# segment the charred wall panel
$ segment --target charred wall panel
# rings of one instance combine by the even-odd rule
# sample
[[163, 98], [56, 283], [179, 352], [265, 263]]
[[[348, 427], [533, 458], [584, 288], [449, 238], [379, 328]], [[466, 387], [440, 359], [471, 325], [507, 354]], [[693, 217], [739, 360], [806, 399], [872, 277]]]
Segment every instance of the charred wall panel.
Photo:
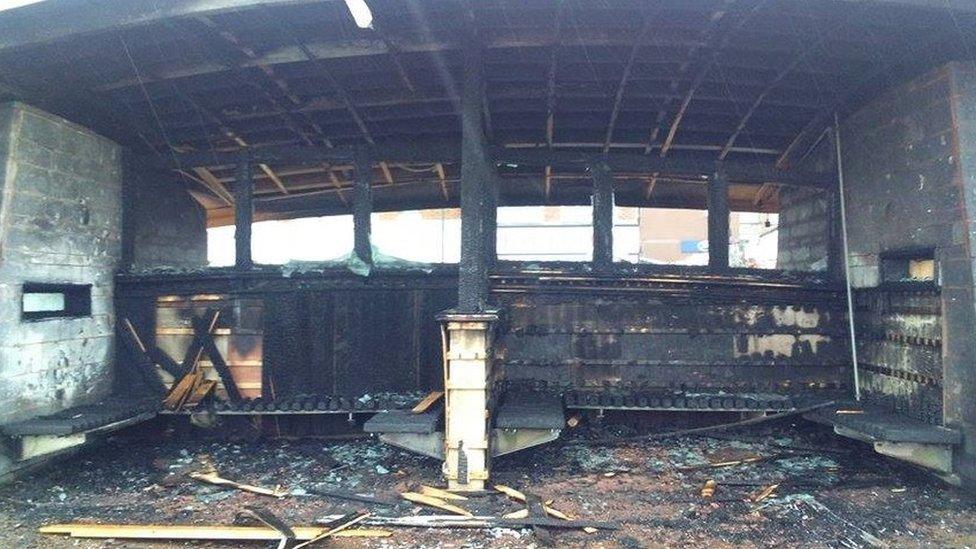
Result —
[[855, 300], [857, 324], [858, 351], [862, 390], [866, 399], [886, 405], [902, 413], [933, 424], [942, 424], [942, 395], [943, 387], [941, 299], [938, 289], [933, 286], [924, 289], [914, 285], [890, 285], [857, 291]]
[[802, 392], [811, 389], [836, 389], [847, 385], [850, 373], [843, 301], [830, 289], [759, 287], [728, 285], [711, 286], [684, 282], [644, 285], [621, 282], [616, 288], [611, 284], [574, 290], [561, 286], [540, 285], [531, 289], [502, 281], [495, 286], [496, 300], [506, 313], [496, 349], [497, 365], [504, 380], [535, 382], [573, 388], [709, 389], [750, 390]]
[[[842, 130], [852, 286], [858, 287], [856, 318], [862, 390], [867, 398], [924, 421], [941, 425], [944, 420], [944, 363], [949, 364], [954, 344], [972, 340], [972, 327], [955, 322], [954, 307], [972, 316], [971, 292], [962, 300], [953, 295], [954, 287], [972, 288], [969, 254], [958, 243], [965, 237], [962, 187], [959, 180], [960, 158], [954, 87], [956, 68], [951, 65], [928, 73], [875, 99], [843, 123]], [[893, 267], [902, 258], [935, 258], [938, 265], [933, 283], [918, 283], [905, 280], [905, 269]], [[943, 330], [955, 331], [959, 337], [943, 336]]]
[[[211, 294], [246, 297], [264, 302], [263, 384], [265, 398], [315, 393], [354, 396], [382, 391], [399, 392], [433, 389], [442, 386], [439, 326], [434, 319], [436, 313], [453, 306], [456, 300], [456, 275], [418, 274], [365, 279], [343, 272], [307, 277], [287, 277], [275, 271], [238, 278], [228, 272], [211, 271], [197, 274], [172, 276], [151, 275], [122, 275], [118, 280], [120, 314], [130, 318], [138, 331], [152, 344], [155, 330], [154, 302], [159, 295], [188, 296]], [[121, 371], [136, 363], [129, 349], [120, 348], [118, 357]]]
[[877, 286], [881, 281], [881, 255], [913, 249], [948, 248], [953, 242], [953, 234], [960, 219], [960, 188], [956, 178], [958, 173], [951, 102], [951, 71], [944, 67], [880, 97], [850, 117], [842, 126], [842, 140], [851, 272], [851, 282], [856, 287]]
[[[498, 372], [506, 380], [543, 383], [559, 389], [607, 387], [696, 388], [803, 393], [812, 390], [845, 387], [850, 376], [843, 297], [823, 282], [785, 282], [768, 273], [756, 277], [700, 275], [651, 281], [629, 272], [593, 279], [583, 276], [544, 276], [525, 272], [515, 277], [492, 278], [492, 301], [503, 309], [496, 350]], [[120, 305], [144, 333], [153, 333], [152, 316], [143, 310], [160, 295], [229, 294], [264, 300], [264, 387], [277, 398], [303, 393], [327, 393], [355, 396], [367, 393], [434, 389], [442, 385], [440, 333], [434, 316], [456, 304], [456, 275], [438, 273], [360, 278], [347, 272], [288, 278], [273, 272], [239, 278], [231, 273], [172, 277], [124, 276], [119, 279]]]

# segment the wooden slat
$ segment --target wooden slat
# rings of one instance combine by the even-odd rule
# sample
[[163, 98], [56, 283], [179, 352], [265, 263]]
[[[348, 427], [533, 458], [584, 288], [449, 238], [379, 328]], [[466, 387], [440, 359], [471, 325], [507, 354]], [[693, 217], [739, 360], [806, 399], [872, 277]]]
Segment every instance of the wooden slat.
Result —
[[[177, 540], [278, 540], [282, 537], [280, 532], [269, 527], [199, 525], [150, 525], [98, 524], [56, 524], [39, 527], [39, 532], [43, 534], [65, 534], [80, 538], [156, 539]], [[387, 530], [364, 529], [334, 532], [331, 537], [388, 537], [393, 534]], [[327, 531], [324, 527], [306, 527], [292, 527], [297, 540], [310, 540]]]
[[443, 391], [432, 391], [419, 402], [416, 406], [411, 409], [412, 413], [417, 414], [424, 413], [445, 395]]

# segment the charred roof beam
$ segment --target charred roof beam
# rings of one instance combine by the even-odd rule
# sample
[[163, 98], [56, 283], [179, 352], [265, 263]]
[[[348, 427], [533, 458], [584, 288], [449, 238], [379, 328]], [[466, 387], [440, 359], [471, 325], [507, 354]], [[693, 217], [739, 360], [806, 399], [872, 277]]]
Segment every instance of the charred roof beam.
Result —
[[[162, 2], [155, 0], [136, 0], [92, 2], [85, 0], [64, 0], [57, 2], [44, 2], [4, 12], [0, 17], [0, 53], [28, 46], [56, 42], [70, 37], [149, 25], [167, 19], [240, 12], [261, 7], [283, 7], [306, 3], [310, 4], [319, 0], [169, 0]], [[928, 11], [947, 10], [960, 14], [976, 14], [976, 4], [969, 0], [875, 0], [869, 3], [881, 11], [893, 7], [915, 8]], [[849, 3], [863, 4], [865, 0], [844, 0]]]
[[611, 113], [606, 132], [603, 149], [604, 154], [609, 152], [613, 138], [614, 129], [620, 112], [621, 106], [631, 72], [635, 62], [643, 40], [650, 30], [650, 25], [657, 12], [644, 15], [644, 20], [638, 32], [625, 65], [623, 69], [621, 77], [616, 89], [614, 100], [611, 109]]
[[[553, 39], [549, 54], [549, 61], [547, 75], [546, 98], [546, 119], [544, 131], [546, 146], [551, 149], [554, 141], [556, 94], [557, 89], [556, 80], [559, 52], [565, 6], [565, 0], [556, 0], [556, 13], [554, 19]], [[551, 196], [552, 174], [552, 166], [546, 166], [544, 173], [544, 194], [547, 202]]]
[[[739, 9], [734, 16], [724, 11], [716, 13], [713, 17], [713, 26], [709, 29], [712, 34], [711, 54], [700, 67], [688, 88], [669, 127], [668, 133], [659, 153], [661, 157], [666, 157], [673, 144], [683, 119], [694, 97], [734, 35], [745, 26], [758, 11], [771, 0], [749, 0], [748, 4]], [[725, 5], [730, 9], [737, 0], [728, 0]]]
[[[731, 182], [774, 183], [798, 186], [825, 187], [834, 184], [833, 176], [800, 170], [783, 171], [768, 163], [740, 161], [727, 161], [721, 162], [680, 157], [664, 158], [633, 153], [613, 152], [602, 155], [584, 152], [551, 150], [543, 148], [524, 149], [496, 147], [490, 151], [492, 161], [496, 164], [514, 168], [526, 167], [540, 170], [549, 165], [559, 169], [582, 171], [596, 159], [602, 159], [612, 171], [653, 174], [657, 173], [666, 176], [710, 177], [720, 166]], [[370, 148], [371, 157], [376, 161], [418, 163], [459, 163], [461, 156], [459, 143], [455, 141], [412, 141], [379, 145]], [[250, 153], [255, 163], [308, 164], [328, 163], [339, 165], [350, 165], [354, 158], [354, 147], [338, 146], [332, 149], [321, 147], [299, 147], [283, 145], [251, 148]], [[183, 153], [175, 155], [179, 164], [166, 164], [162, 166], [174, 169], [204, 166], [227, 166], [235, 164], [237, 152], [230, 151]], [[145, 163], [159, 166], [160, 158], [144, 158]]]
[[[830, 31], [820, 35], [815, 41], [802, 51], [787, 65], [781, 69], [756, 98], [739, 122], [736, 129], [728, 139], [719, 155], [719, 160], [724, 160], [731, 151], [739, 137], [744, 131], [752, 118], [770, 94], [782, 83], [784, 79], [792, 73], [801, 65], [807, 61], [812, 54], [821, 50], [831, 37], [848, 28], [858, 18], [848, 14], [843, 20], [831, 27]], [[867, 9], [863, 8], [859, 16], [864, 14]]]

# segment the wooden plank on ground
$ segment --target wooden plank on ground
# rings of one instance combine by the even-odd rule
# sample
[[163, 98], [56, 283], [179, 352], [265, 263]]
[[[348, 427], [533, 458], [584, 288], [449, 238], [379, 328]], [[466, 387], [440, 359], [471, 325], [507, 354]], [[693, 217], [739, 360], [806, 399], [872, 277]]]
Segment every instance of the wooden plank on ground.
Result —
[[280, 498], [286, 496], [288, 492], [279, 488], [272, 489], [245, 484], [223, 478], [213, 472], [196, 472], [189, 474], [191, 478], [207, 483], [222, 486], [232, 487], [240, 490], [257, 494]]
[[417, 414], [424, 413], [429, 409], [443, 397], [444, 393], [443, 391], [432, 391], [411, 409], [412, 413]]
[[437, 498], [443, 500], [454, 500], [463, 501], [468, 499], [467, 497], [445, 490], [423, 485], [421, 485], [419, 493]]
[[363, 521], [370, 517], [370, 513], [363, 513], [351, 517], [347, 520], [342, 520], [341, 523], [327, 527], [327, 530], [309, 540], [295, 546], [294, 549], [299, 549], [326, 538], [331, 537], [348, 529], [354, 525]]
[[[128, 524], [54, 524], [40, 527], [39, 532], [43, 534], [60, 534], [78, 538], [156, 539], [177, 540], [279, 540], [282, 534], [271, 527], [255, 526], [178, 525]], [[376, 529], [361, 529], [357, 530], [344, 530], [332, 533], [330, 537], [388, 537], [392, 535], [391, 531]], [[297, 540], [311, 540], [328, 531], [325, 527], [307, 527], [292, 527]]]
[[473, 514], [463, 508], [456, 506], [438, 498], [422, 494], [411, 492], [405, 492], [400, 494], [402, 498], [412, 502], [433, 507], [459, 515], [473, 518]]

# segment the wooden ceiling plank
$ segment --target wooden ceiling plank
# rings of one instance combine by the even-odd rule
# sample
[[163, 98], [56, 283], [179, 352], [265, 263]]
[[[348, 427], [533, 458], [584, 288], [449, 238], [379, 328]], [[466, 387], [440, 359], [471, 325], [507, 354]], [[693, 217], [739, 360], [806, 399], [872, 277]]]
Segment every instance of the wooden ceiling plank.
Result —
[[449, 201], [450, 197], [447, 184], [447, 180], [445, 170], [442, 163], [435, 163], [435, 170], [438, 176], [438, 179], [442, 194], [445, 200], [445, 201]]
[[261, 163], [257, 165], [262, 170], [281, 192], [283, 194], [288, 194], [289, 192], [283, 182], [267, 164]]
[[233, 205], [234, 201], [233, 196], [215, 176], [209, 169], [201, 167], [193, 168], [193, 172], [197, 175], [200, 181], [215, 195], [222, 200], [228, 205]]

